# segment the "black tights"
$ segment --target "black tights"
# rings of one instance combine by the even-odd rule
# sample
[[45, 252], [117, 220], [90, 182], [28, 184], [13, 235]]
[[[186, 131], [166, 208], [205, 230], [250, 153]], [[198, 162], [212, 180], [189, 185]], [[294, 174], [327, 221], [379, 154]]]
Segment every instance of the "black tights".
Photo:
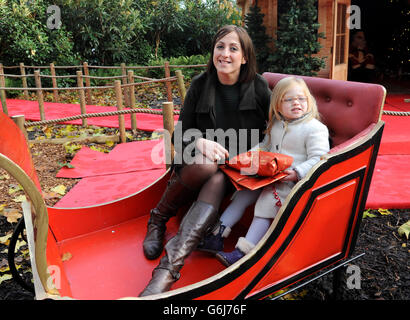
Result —
[[227, 184], [227, 180], [222, 171], [218, 170], [218, 164], [214, 162], [211, 162], [201, 155], [197, 155], [193, 164], [186, 164], [180, 169], [178, 173], [183, 183], [194, 190], [199, 190], [198, 198], [196, 199], [212, 205], [217, 211], [224, 196]]

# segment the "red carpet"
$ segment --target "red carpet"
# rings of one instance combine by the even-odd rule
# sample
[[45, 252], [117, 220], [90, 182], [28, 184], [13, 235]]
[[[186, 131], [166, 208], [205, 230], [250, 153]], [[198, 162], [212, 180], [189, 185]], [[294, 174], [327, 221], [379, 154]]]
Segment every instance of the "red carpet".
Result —
[[117, 145], [111, 152], [107, 154], [84, 147], [77, 152], [71, 163], [75, 168], [63, 168], [58, 172], [57, 177], [74, 178], [84, 178], [79, 182], [54, 206], [59, 207], [78, 207], [89, 206], [103, 203], [122, 198], [132, 194], [151, 184], [165, 173], [165, 164], [163, 156], [163, 140], [148, 140], [144, 141], [137, 141]]
[[73, 187], [54, 207], [67, 208], [91, 206], [108, 202], [126, 197], [139, 191], [153, 183], [166, 172], [165, 168], [142, 171], [138, 171], [100, 176], [84, 178]]
[[[382, 141], [379, 151], [379, 154], [392, 154], [390, 155], [410, 154], [410, 116], [399, 116], [383, 115], [381, 120], [385, 121], [385, 126], [383, 134]], [[410, 95], [389, 94], [386, 98], [384, 110], [393, 111], [399, 111], [410, 112]]]
[[[79, 178], [106, 175], [139, 171], [143, 171], [155, 169], [163, 169], [165, 166], [163, 159], [163, 140], [147, 140], [145, 141], [136, 141], [123, 144], [119, 144], [108, 154], [107, 154], [84, 147], [77, 152], [71, 163], [75, 168], [62, 168], [55, 177], [72, 178]], [[153, 149], [152, 157], [159, 158], [158, 161], [151, 161], [151, 152]]]
[[[390, 209], [395, 209], [410, 208], [410, 171], [406, 169], [410, 162], [410, 116], [397, 116], [383, 115], [381, 119], [385, 122], [385, 126], [372, 180], [369, 191], [366, 208], [375, 209], [381, 208]], [[384, 110], [410, 112], [410, 102], [410, 95], [403, 95], [389, 94], [386, 98]]]
[[[6, 99], [9, 116], [20, 115], [24, 115], [26, 120], [35, 121], [40, 121], [40, 116], [38, 102], [36, 101], [21, 100], [17, 99]], [[44, 107], [46, 120], [62, 118], [81, 114], [80, 105], [78, 104], [71, 104], [59, 103], [45, 102]], [[137, 113], [136, 116], [138, 129], [151, 132], [158, 130], [160, 132], [163, 128], [163, 124], [162, 115], [146, 114]], [[118, 127], [118, 116], [111, 116], [107, 117], [89, 118], [87, 121], [89, 125], [94, 125], [104, 127]], [[116, 107], [103, 106], [87, 105], [86, 108], [87, 113], [94, 113], [116, 111]], [[131, 129], [131, 115], [124, 115], [126, 129]], [[75, 120], [66, 122], [65, 123], [82, 125], [82, 120]], [[178, 117], [177, 115], [173, 118], [177, 121]]]
[[379, 154], [390, 155], [410, 154], [410, 116], [397, 116], [383, 115], [382, 119], [385, 123]]
[[386, 96], [386, 102], [385, 100], [384, 110], [395, 111], [410, 111], [410, 94], [390, 94]]
[[381, 208], [390, 209], [410, 208], [410, 170], [407, 169], [410, 163], [410, 154], [404, 155], [379, 155], [377, 159], [366, 205], [366, 208], [375, 209]]

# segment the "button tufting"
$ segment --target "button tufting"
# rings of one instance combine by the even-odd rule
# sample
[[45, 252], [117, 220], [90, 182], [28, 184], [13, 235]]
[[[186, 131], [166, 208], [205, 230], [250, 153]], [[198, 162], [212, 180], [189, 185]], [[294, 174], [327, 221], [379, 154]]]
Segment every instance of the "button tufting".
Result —
[[353, 106], [353, 102], [352, 101], [348, 101], [347, 104], [349, 107]]
[[331, 100], [331, 98], [330, 97], [326, 97], [325, 100], [326, 102], [330, 102]]

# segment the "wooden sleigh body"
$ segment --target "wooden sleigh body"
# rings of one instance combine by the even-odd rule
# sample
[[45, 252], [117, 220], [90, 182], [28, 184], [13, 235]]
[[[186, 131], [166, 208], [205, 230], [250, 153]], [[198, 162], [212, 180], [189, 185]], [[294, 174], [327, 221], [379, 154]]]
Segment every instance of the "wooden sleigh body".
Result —
[[[316, 98], [323, 122], [328, 126], [333, 147], [309, 173], [305, 178], [299, 181], [287, 198], [267, 233], [250, 253], [228, 268], [223, 267], [216, 259], [206, 253], [195, 251], [186, 261], [181, 271], [181, 277], [168, 293], [145, 297], [155, 299], [260, 299], [351, 257], [357, 237], [384, 125], [380, 119], [386, 93], [383, 86], [308, 77], [303, 77]], [[141, 191], [118, 200], [90, 207], [74, 208], [62, 208], [46, 207], [24, 136], [5, 114], [0, 114], [0, 167], [9, 172], [23, 187], [30, 202], [25, 204], [24, 212], [37, 299], [49, 298], [104, 299], [137, 298], [150, 279], [152, 270], [157, 266], [159, 260], [148, 261], [143, 255], [142, 245], [150, 210], [157, 204], [166, 186], [169, 172]], [[253, 215], [251, 206], [226, 241], [226, 249], [232, 249], [238, 237], [245, 234]], [[179, 223], [188, 207], [180, 209], [179, 214], [167, 223], [166, 241], [177, 232]], [[264, 73], [271, 89], [284, 74]], [[222, 204], [222, 209], [231, 201], [227, 197]]]

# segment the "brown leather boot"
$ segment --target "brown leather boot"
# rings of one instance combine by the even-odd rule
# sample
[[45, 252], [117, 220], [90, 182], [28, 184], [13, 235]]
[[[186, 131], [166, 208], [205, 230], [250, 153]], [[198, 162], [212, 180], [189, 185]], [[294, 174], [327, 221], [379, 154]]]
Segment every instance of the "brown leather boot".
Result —
[[177, 234], [165, 245], [166, 255], [162, 257], [159, 264], [154, 270], [152, 274], [152, 278], [147, 286], [140, 295], [141, 297], [168, 291], [174, 283], [180, 276], [180, 270], [184, 264], [184, 260], [194, 251], [199, 243], [210, 227], [214, 225], [218, 217], [217, 212], [213, 206], [207, 203], [200, 201], [195, 201], [182, 220]]
[[163, 249], [163, 242], [166, 228], [166, 224], [171, 217], [175, 216], [179, 208], [193, 199], [195, 192], [181, 181], [177, 173], [173, 172], [170, 178], [166, 189], [156, 208], [151, 210], [150, 217], [147, 227], [147, 232], [143, 244], [143, 251], [147, 259], [155, 259], [159, 257]]

